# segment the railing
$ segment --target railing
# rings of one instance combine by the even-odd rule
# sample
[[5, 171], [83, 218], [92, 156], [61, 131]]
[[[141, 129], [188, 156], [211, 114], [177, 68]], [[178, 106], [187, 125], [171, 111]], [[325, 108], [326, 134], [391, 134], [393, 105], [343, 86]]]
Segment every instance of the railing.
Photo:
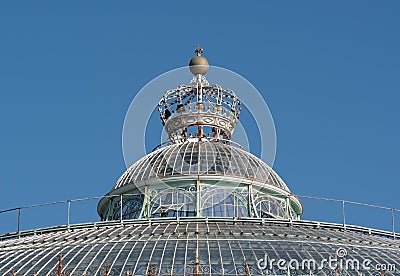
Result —
[[[65, 200], [45, 203], [16, 207], [0, 211], [0, 235], [10, 232], [14, 232], [13, 236], [19, 237], [21, 232], [28, 229], [49, 227], [54, 226], [64, 226], [67, 228], [74, 224], [99, 220], [97, 214], [97, 204], [100, 199], [106, 197], [113, 198], [127, 196], [132, 196], [132, 194], [123, 194], [125, 195], [98, 196], [76, 199]], [[392, 233], [393, 238], [400, 237], [399, 231], [400, 225], [396, 225], [397, 218], [400, 219], [400, 210], [395, 208], [388, 207], [364, 203], [346, 200], [301, 195], [296, 197], [301, 198], [305, 211], [301, 220], [310, 221], [316, 221], [339, 224], [345, 229], [355, 229], [353, 225], [381, 230], [387, 233]], [[77, 210], [79, 215], [72, 215], [71, 210]], [[39, 212], [36, 214], [29, 214], [30, 211]], [[123, 204], [123, 200], [120, 206], [122, 212]], [[83, 203], [87, 208], [78, 205]], [[40, 208], [46, 208], [45, 212]], [[25, 220], [27, 225], [23, 226]], [[122, 218], [118, 221], [122, 223]]]
[[[311, 196], [301, 196], [296, 196], [301, 199], [306, 211], [310, 208], [312, 204], [317, 202], [326, 204], [327, 203], [332, 203], [336, 205], [336, 213], [330, 215], [325, 208], [322, 207], [323, 213], [321, 218], [315, 218], [316, 214], [314, 207], [314, 212], [313, 220], [328, 221], [342, 224], [345, 229], [347, 225], [361, 225], [365, 227], [370, 227], [392, 232], [394, 238], [396, 236], [398, 231], [395, 223], [396, 217], [400, 215], [400, 209], [395, 208], [347, 200], [327, 198]], [[369, 221], [367, 225], [363, 225], [365, 221]], [[338, 208], [340, 211], [339, 216], [337, 216], [338, 212]], [[306, 202], [308, 201], [314, 201], [312, 202]], [[308, 216], [306, 212], [305, 216]]]

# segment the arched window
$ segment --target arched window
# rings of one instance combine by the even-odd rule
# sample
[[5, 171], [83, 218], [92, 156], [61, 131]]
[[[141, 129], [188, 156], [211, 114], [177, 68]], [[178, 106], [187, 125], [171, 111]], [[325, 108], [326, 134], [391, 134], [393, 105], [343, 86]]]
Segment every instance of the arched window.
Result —
[[[127, 196], [122, 196], [123, 200], [122, 201], [122, 218], [125, 219], [135, 219], [139, 218], [143, 205], [143, 200], [144, 196], [142, 195], [131, 195]], [[120, 197], [118, 197], [118, 200], [113, 200], [112, 205], [112, 210], [111, 219], [115, 220], [119, 220], [120, 218], [120, 213], [121, 209], [120, 202]]]
[[248, 212], [246, 196], [244, 196], [238, 191], [234, 189], [212, 188], [208, 188], [202, 197], [202, 217], [248, 217]]
[[161, 192], [155, 196], [152, 200], [151, 211], [151, 217], [182, 217], [195, 216], [195, 196], [188, 191], [180, 188], [171, 189]]
[[256, 197], [255, 201], [255, 205], [256, 211], [259, 217], [264, 218], [268, 218], [285, 217], [286, 209], [286, 205], [284, 200], [265, 195], [260, 196]]

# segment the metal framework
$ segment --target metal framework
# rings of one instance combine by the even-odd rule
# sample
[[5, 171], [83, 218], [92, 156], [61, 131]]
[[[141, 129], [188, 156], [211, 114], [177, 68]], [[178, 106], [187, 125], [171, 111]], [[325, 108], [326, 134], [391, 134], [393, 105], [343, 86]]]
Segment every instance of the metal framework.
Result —
[[[319, 265], [323, 259], [334, 257], [339, 248], [346, 250], [347, 255], [342, 260], [357, 260], [361, 263], [365, 259], [371, 260], [370, 269], [359, 268], [337, 269], [326, 265], [321, 268], [307, 268], [296, 270], [296, 275], [361, 275], [380, 275], [376, 264], [387, 265], [383, 275], [400, 275], [400, 240], [391, 238], [391, 233], [359, 227], [349, 227], [344, 231], [343, 225], [304, 221], [293, 221], [274, 219], [192, 218], [173, 219], [169, 218], [156, 218], [149, 220], [130, 220], [122, 222], [105, 222], [74, 225], [69, 228], [62, 227], [23, 232], [21, 239], [11, 239], [0, 242], [0, 275], [7, 275], [13, 271], [17, 275], [52, 275], [60, 269], [61, 275], [105, 275], [106, 269], [110, 275], [293, 275], [285, 269], [278, 269], [275, 265], [270, 269], [259, 268], [257, 261], [266, 256], [274, 259], [315, 260]], [[62, 261], [58, 261], [62, 252]]]
[[[226, 89], [217, 84], [210, 85], [204, 76], [208, 68], [208, 61], [200, 54], [204, 51], [199, 47], [189, 66], [201, 66], [190, 71], [195, 74], [189, 85], [182, 85], [177, 88], [165, 92], [158, 106], [161, 119], [169, 136], [168, 143], [157, 148], [131, 166], [118, 180], [111, 191], [99, 202], [98, 212], [102, 220], [119, 220], [135, 218], [174, 217], [264, 217], [299, 219], [303, 209], [300, 200], [292, 194], [282, 179], [263, 161], [230, 140], [240, 114], [240, 101], [232, 90]], [[122, 194], [132, 194], [133, 196], [123, 198]]]
[[230, 139], [239, 118], [241, 108], [241, 104], [234, 91], [222, 88], [219, 84], [209, 85], [204, 76], [197, 75], [192, 78], [191, 85], [182, 85], [175, 89], [166, 91], [158, 106], [160, 117], [171, 140], [178, 142], [185, 140], [189, 137], [211, 137], [223, 139]]
[[[158, 149], [133, 164], [119, 179], [109, 194], [99, 202], [98, 211], [103, 220], [120, 219], [120, 203], [121, 198], [114, 195], [127, 194], [137, 194], [137, 196], [123, 199], [123, 219], [165, 216], [173, 217], [180, 216], [204, 216], [211, 217], [215, 216], [240, 217], [276, 217], [298, 219], [302, 212], [302, 206], [300, 200], [292, 194], [282, 179], [264, 162], [242, 148], [226, 141], [214, 141], [214, 139], [200, 139], [194, 138], [178, 143], [174, 143]], [[112, 200], [109, 196], [115, 196]]]
[[[166, 91], [159, 104], [160, 115], [170, 140], [132, 165], [118, 180], [110, 192], [101, 199], [97, 207], [102, 222], [70, 225], [70, 211], [73, 200], [62, 202], [67, 204], [67, 225], [28, 231], [20, 231], [21, 209], [56, 204], [60, 202], [15, 208], [0, 212], [18, 211], [18, 232], [0, 236], [0, 275], [6, 275], [162, 275], [382, 275], [400, 275], [400, 241], [395, 231], [395, 208], [376, 207], [392, 211], [392, 232], [380, 231], [346, 224], [345, 203], [368, 205], [341, 200], [343, 224], [335, 224], [300, 220], [303, 208], [300, 198], [292, 194], [282, 179], [264, 162], [230, 140], [240, 114], [240, 101], [232, 90], [224, 89], [219, 84], [210, 85], [204, 76], [208, 68], [208, 61], [200, 56], [203, 51], [199, 46], [196, 50], [197, 57], [191, 59], [191, 72], [195, 74], [189, 85], [182, 85], [175, 89]], [[272, 260], [295, 260], [298, 264], [307, 259], [308, 266], [297, 267], [292, 271], [291, 266], [282, 267], [268, 263]], [[335, 267], [323, 262], [336, 257]], [[353, 267], [342, 267], [349, 259]], [[311, 259], [319, 266], [310, 266]], [[369, 266], [365, 268], [365, 260], [369, 260]]]

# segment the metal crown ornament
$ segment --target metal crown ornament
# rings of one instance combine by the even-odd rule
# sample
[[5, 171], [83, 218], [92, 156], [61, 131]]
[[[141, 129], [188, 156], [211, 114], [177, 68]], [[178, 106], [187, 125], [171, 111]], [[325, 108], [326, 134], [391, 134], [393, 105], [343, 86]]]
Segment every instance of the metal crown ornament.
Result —
[[204, 76], [208, 70], [209, 67], [207, 59], [200, 55], [204, 51], [199, 47], [195, 50], [196, 56], [192, 58], [189, 64], [189, 68], [193, 75], [190, 85], [181, 85], [175, 89], [168, 90], [164, 94], [158, 105], [160, 117], [171, 141], [180, 142], [192, 137], [197, 138], [205, 138], [212, 137], [216, 139], [230, 140], [239, 117], [241, 108], [241, 104], [234, 91], [222, 88], [219, 84], [214, 84], [210, 85]]

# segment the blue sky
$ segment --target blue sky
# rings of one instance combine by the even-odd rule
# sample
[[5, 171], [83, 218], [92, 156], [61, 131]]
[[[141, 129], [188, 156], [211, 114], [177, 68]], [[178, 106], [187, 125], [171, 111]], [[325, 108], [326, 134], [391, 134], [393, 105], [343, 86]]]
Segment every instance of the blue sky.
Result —
[[[51, 1], [9, 2], [0, 3], [0, 115], [1, 121], [0, 154], [0, 209], [45, 202], [105, 194], [125, 169], [121, 147], [122, 128], [125, 114], [136, 93], [151, 79], [169, 70], [187, 65], [198, 42], [206, 50], [205, 55], [212, 65], [228, 68], [247, 78], [263, 95], [272, 113], [277, 131], [277, 155], [274, 167], [295, 194], [340, 198], [399, 208], [398, 166], [400, 162], [399, 96], [400, 52], [400, 3], [396, 1], [267, 1], [234, 3], [230, 1], [174, 2], [166, 1], [140, 4], [133, 1], [108, 2], [104, 1], [70, 1], [62, 3]], [[32, 217], [47, 217], [50, 224], [65, 223], [65, 206], [24, 212], [22, 218], [24, 228], [44, 226]], [[391, 217], [369, 209], [355, 210], [350, 222], [377, 227]], [[306, 218], [326, 219], [340, 215], [340, 207], [328, 205], [305, 209]], [[96, 219], [95, 202], [77, 212], [72, 209], [75, 222]], [[1, 232], [15, 230], [15, 214], [0, 214]]]

